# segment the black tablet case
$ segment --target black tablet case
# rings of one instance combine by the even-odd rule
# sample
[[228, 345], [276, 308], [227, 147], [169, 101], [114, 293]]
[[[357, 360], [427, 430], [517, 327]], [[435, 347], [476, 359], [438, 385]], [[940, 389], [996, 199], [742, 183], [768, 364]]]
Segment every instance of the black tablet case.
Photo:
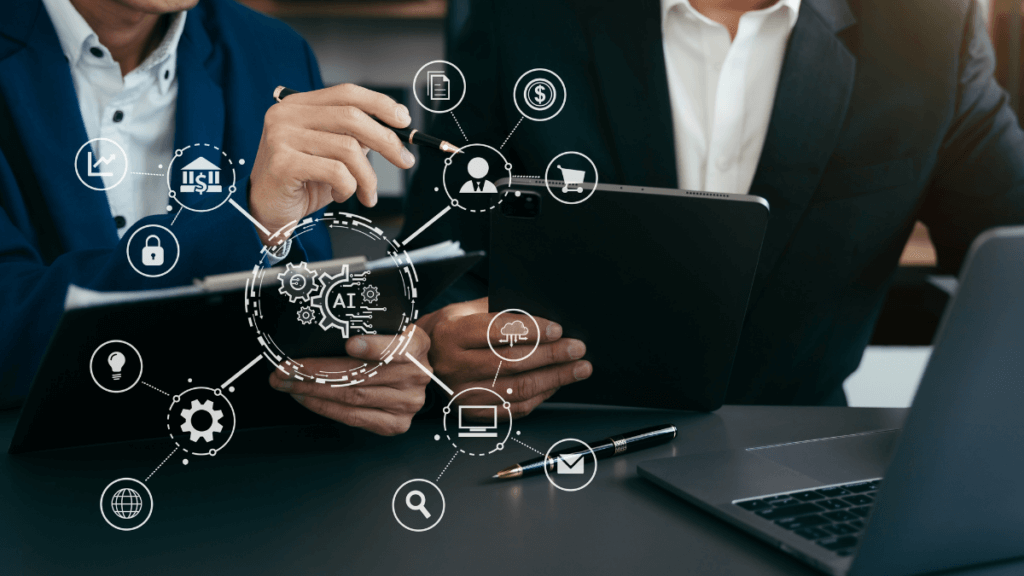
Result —
[[[166, 414], [172, 399], [142, 383], [149, 384], [171, 395], [195, 386], [218, 387], [264, 351], [248, 321], [242, 289], [228, 291], [69, 310], [62, 317], [47, 350], [22, 411], [9, 451], [13, 453], [117, 441], [167, 436]], [[243, 428], [322, 421], [287, 395], [270, 388], [267, 380], [273, 368], [269, 361], [261, 361], [232, 384], [237, 391], [225, 394], [236, 411], [238, 426]], [[89, 376], [89, 360], [96, 347], [113, 338], [133, 343], [143, 359], [142, 381], [127, 392], [114, 394], [101, 390]], [[480, 260], [484, 253], [477, 252], [451, 259], [416, 264], [420, 310]], [[292, 350], [325, 355], [344, 355], [344, 339], [330, 335], [296, 343]], [[374, 272], [375, 282], [385, 282], [385, 272]]]
[[[706, 411], [716, 410], [724, 401], [769, 214], [766, 200], [748, 196], [650, 189], [645, 193], [598, 190], [585, 202], [570, 206], [556, 201], [542, 185], [538, 186], [516, 186], [519, 196], [507, 190], [498, 209], [492, 211], [489, 274], [489, 305], [492, 312], [514, 307], [562, 324], [565, 336], [583, 340], [595, 371], [590, 379], [564, 386], [551, 400]], [[525, 204], [531, 196], [540, 206], [536, 217], [523, 217]]]

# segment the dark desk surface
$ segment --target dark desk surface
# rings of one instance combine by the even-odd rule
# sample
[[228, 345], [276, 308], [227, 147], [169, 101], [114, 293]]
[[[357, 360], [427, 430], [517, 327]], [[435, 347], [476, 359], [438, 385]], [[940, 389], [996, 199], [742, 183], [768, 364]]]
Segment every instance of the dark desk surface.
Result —
[[[673, 443], [600, 463], [595, 481], [578, 493], [555, 490], [543, 476], [504, 482], [488, 480], [500, 468], [537, 455], [515, 442], [490, 457], [457, 456], [438, 482], [448, 505], [439, 526], [422, 534], [401, 529], [391, 513], [391, 497], [400, 484], [415, 477], [435, 480], [455, 453], [449, 442], [433, 440], [441, 430], [440, 421], [418, 421], [408, 434], [390, 439], [329, 425], [239, 431], [223, 452], [214, 458], [192, 457], [185, 467], [178, 452], [147, 482], [155, 501], [150, 521], [136, 532], [117, 532], [104, 522], [97, 506], [102, 489], [112, 480], [126, 476], [144, 479], [174, 447], [169, 439], [0, 457], [0, 572], [23, 574], [185, 574], [327, 573], [564, 574], [629, 573], [640, 567], [653, 573], [790, 575], [815, 573], [796, 560], [686, 504], [637, 476], [636, 465], [643, 460], [735, 447], [762, 445], [901, 426], [905, 410], [795, 407], [725, 407], [713, 414], [553, 405], [513, 424], [520, 440], [542, 452], [561, 437], [595, 439], [649, 425], [672, 421], [681, 431]], [[6, 451], [16, 423], [17, 412], [0, 412], [0, 446]]]

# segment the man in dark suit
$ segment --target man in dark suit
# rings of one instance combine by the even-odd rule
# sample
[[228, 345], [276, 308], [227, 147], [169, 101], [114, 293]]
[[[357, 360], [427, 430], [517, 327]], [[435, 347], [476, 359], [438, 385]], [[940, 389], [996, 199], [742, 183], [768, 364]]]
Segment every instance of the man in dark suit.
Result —
[[[470, 3], [468, 22], [451, 44], [449, 59], [462, 68], [469, 86], [464, 103], [454, 112], [470, 141], [498, 145], [512, 133], [503, 149], [516, 174], [541, 174], [551, 158], [568, 150], [584, 152], [596, 163], [601, 182], [666, 187], [704, 181], [713, 191], [754, 194], [770, 201], [771, 213], [726, 402], [769, 404], [846, 404], [841, 384], [860, 362], [903, 247], [917, 219], [928, 225], [943, 268], [956, 273], [972, 240], [988, 226], [1024, 223], [1024, 136], [1004, 92], [993, 79], [994, 60], [982, 13], [975, 0], [844, 0], [538, 1], [508, 3], [483, 0]], [[454, 388], [465, 387], [496, 373], [497, 357], [474, 354], [485, 345], [486, 299], [453, 304], [420, 320], [432, 337], [431, 360], [439, 376]], [[551, 326], [541, 359], [502, 371], [522, 415], [563, 386], [589, 376], [592, 368], [581, 358], [584, 343], [561, 338], [561, 327]], [[518, 75], [535, 68], [550, 68], [564, 80], [568, 98], [560, 114], [548, 122], [521, 121], [511, 97]], [[409, 232], [437, 213], [448, 199], [439, 187], [439, 158], [423, 158], [408, 205]], [[469, 249], [487, 249], [488, 219], [454, 209], [416, 238], [423, 243], [454, 237]], [[466, 300], [486, 295], [486, 265], [480, 265], [453, 300]], [[455, 143], [464, 141], [452, 118], [440, 117], [431, 130]], [[738, 112], [750, 118], [736, 130], [725, 121]], [[755, 150], [746, 176], [740, 167], [749, 148]], [[768, 95], [762, 116], [756, 109]]]
[[[411, 168], [415, 159], [392, 132], [373, 121], [370, 114], [399, 128], [410, 124], [409, 110], [385, 96], [348, 84], [324, 90], [314, 56], [305, 42], [286, 26], [228, 0], [14, 0], [4, 4], [0, 28], [0, 314], [0, 407], [23, 399], [60, 315], [69, 284], [99, 290], [132, 290], [186, 285], [206, 275], [252, 269], [263, 245], [273, 245], [264, 229], [272, 232], [355, 194], [367, 207], [376, 204], [376, 179], [362, 146], [371, 147], [400, 168]], [[423, 403], [427, 375], [400, 360], [358, 390], [299, 382], [277, 370], [269, 381], [315, 413], [383, 434], [402, 433]], [[250, 214], [249, 218], [228, 206], [204, 214], [169, 206], [162, 178], [146, 180], [147, 174], [169, 163], [174, 150], [198, 143], [229, 152], [238, 161], [238, 192], [232, 199]], [[158, 279], [135, 274], [126, 257], [126, 242], [141, 225], [175, 223], [182, 264]], [[130, 141], [128, 155], [145, 160], [131, 169], [143, 173], [116, 187], [93, 176], [79, 177], [71, 164], [81, 146], [101, 136]], [[348, 340], [349, 357], [311, 360], [314, 369], [342, 371], [377, 357], [391, 336], [364, 336]], [[315, 261], [331, 257], [327, 231], [322, 227], [284, 245], [273, 258]], [[305, 92], [273, 105], [273, 91], [281, 84]], [[417, 334], [409, 350], [426, 364], [427, 337]]]

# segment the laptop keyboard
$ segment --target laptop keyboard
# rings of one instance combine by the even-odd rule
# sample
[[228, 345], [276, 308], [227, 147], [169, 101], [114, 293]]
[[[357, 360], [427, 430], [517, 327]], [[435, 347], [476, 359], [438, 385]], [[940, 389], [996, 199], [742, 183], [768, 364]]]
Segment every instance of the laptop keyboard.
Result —
[[865, 481], [804, 491], [785, 493], [733, 502], [738, 506], [802, 537], [815, 542], [820, 546], [841, 556], [851, 556], [858, 543], [860, 534], [870, 513], [881, 479], [874, 479]]

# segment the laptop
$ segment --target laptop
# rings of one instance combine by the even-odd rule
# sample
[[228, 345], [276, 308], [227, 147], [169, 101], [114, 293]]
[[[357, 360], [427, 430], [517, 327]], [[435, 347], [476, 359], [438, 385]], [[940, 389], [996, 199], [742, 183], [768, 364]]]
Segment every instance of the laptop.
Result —
[[[489, 307], [494, 312], [515, 308], [561, 324], [565, 336], [584, 341], [595, 373], [584, 386], [564, 386], [550, 400], [708, 411], [716, 410], [725, 399], [769, 216], [768, 201], [756, 196], [608, 184], [576, 183], [513, 176], [511, 181], [499, 180], [498, 187], [508, 189], [490, 216]], [[570, 204], [557, 193], [569, 188]]]
[[1024, 227], [990, 229], [975, 240], [962, 271], [959, 289], [945, 311], [930, 359], [902, 431], [890, 430], [650, 461], [639, 464], [640, 475], [693, 504], [828, 573], [838, 575], [904, 575], [950, 569], [1024, 556], [1024, 498], [1020, 489], [1024, 470]]

